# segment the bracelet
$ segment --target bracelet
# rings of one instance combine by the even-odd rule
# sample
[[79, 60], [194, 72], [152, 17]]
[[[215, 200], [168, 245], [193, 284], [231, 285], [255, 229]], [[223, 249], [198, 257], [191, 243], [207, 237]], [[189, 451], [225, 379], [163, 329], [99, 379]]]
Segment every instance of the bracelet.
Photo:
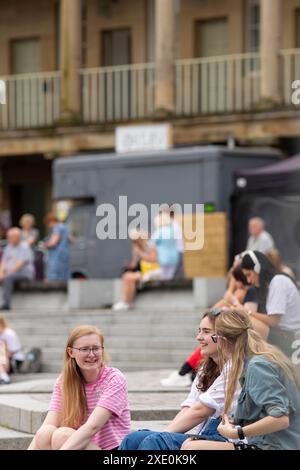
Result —
[[240, 440], [244, 440], [245, 438], [244, 431], [243, 433], [243, 428], [239, 425], [237, 426], [236, 427], [236, 431], [237, 429], [238, 436]]

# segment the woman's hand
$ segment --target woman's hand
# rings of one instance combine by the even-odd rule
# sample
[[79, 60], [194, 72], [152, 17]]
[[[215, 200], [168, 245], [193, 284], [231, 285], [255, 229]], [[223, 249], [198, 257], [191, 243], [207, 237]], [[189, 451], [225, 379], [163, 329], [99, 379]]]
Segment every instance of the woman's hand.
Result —
[[238, 438], [238, 434], [236, 430], [234, 425], [230, 422], [227, 415], [224, 415], [222, 419], [222, 421], [219, 425], [217, 429], [219, 433], [223, 436], [227, 438], [233, 439], [237, 439]]

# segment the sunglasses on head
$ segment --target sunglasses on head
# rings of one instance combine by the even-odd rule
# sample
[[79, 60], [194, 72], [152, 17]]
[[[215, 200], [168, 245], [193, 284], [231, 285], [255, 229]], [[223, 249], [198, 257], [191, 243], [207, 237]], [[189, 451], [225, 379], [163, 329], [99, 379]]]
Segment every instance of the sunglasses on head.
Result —
[[222, 313], [232, 311], [227, 307], [220, 307], [222, 308], [217, 308], [213, 309], [210, 311], [210, 315], [214, 316], [212, 317], [216, 317], [218, 316]]

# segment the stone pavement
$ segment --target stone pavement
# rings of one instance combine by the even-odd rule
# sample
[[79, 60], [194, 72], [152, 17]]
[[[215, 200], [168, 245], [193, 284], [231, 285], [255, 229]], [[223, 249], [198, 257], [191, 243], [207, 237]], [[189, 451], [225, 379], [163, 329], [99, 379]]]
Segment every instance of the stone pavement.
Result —
[[[31, 374], [30, 376], [20, 375], [14, 376], [12, 385], [0, 385], [0, 450], [9, 449], [25, 449], [44, 419], [55, 379], [58, 375], [48, 374]], [[160, 379], [168, 376], [171, 370], [157, 370], [138, 372], [129, 372], [125, 373], [128, 382], [129, 398], [132, 420], [132, 429], [147, 428], [155, 430], [163, 430], [168, 422], [172, 419], [180, 408], [180, 404], [185, 398], [189, 391], [189, 387], [181, 388], [168, 388], [160, 386]]]

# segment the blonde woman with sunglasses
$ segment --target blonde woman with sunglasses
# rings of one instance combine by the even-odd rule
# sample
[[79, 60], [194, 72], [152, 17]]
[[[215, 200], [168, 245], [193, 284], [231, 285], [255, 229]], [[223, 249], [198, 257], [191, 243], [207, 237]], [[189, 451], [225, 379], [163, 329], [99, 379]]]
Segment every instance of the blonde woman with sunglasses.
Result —
[[[223, 311], [217, 316], [215, 324], [220, 365], [230, 357], [232, 365], [226, 380], [226, 386], [224, 412], [222, 423], [218, 426], [218, 430], [221, 435], [230, 440], [239, 439], [239, 442], [227, 442], [187, 440], [182, 446], [182, 450], [300, 450], [300, 387], [292, 364], [288, 358], [276, 347], [267, 343], [252, 329], [249, 317], [245, 311], [231, 309], [225, 312]], [[228, 417], [228, 412], [233, 401], [234, 391], [239, 382], [242, 386], [237, 405], [233, 423]]]

